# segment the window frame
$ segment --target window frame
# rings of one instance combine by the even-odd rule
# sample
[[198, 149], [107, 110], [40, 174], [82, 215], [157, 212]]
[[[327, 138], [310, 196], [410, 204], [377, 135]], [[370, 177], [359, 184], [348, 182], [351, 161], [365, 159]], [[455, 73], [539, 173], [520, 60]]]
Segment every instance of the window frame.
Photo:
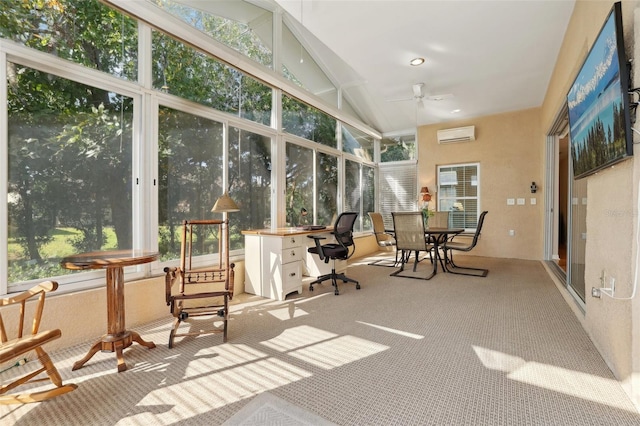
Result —
[[[480, 162], [472, 162], [470, 163], [464, 163], [440, 165], [437, 166], [437, 172], [436, 176], [437, 180], [437, 207], [438, 211], [449, 211], [447, 210], [440, 210], [444, 200], [461, 200], [475, 200], [476, 204], [476, 211], [475, 220], [476, 226], [472, 227], [465, 227], [463, 232], [475, 232], [477, 224], [481, 211], [481, 173]], [[462, 196], [442, 196], [445, 191], [441, 190], [442, 181], [441, 176], [441, 171], [446, 168], [463, 168], [472, 173], [471, 176], [474, 176], [471, 170], [475, 168], [476, 184], [471, 186], [476, 186], [476, 196], [471, 196], [464, 195]], [[456, 227], [455, 225], [451, 225], [451, 217], [449, 220], [450, 226]]]
[[[377, 176], [377, 164], [342, 151], [340, 126], [345, 123], [373, 138], [375, 150], [379, 151], [379, 133], [358, 120], [345, 115], [339, 108], [295, 85], [285, 81], [276, 73], [214, 40], [158, 8], [152, 7], [146, 2], [131, 2], [127, 0], [99, 0], [111, 7], [122, 11], [138, 21], [138, 80], [128, 80], [69, 61], [6, 39], [0, 39], [0, 102], [7, 103], [7, 61], [12, 62], [74, 82], [133, 98], [132, 169], [132, 212], [133, 246], [137, 248], [158, 249], [157, 227], [158, 223], [158, 109], [160, 105], [223, 122], [225, 132], [225, 146], [228, 146], [228, 126], [263, 135], [271, 139], [272, 164], [271, 179], [272, 188], [271, 219], [275, 226], [282, 226], [284, 222], [279, 206], [283, 205], [284, 157], [285, 141], [289, 140], [311, 147], [316, 158], [318, 153], [335, 156], [338, 165], [337, 212], [343, 211], [345, 158], [373, 169], [373, 176]], [[260, 81], [272, 88], [273, 104], [271, 126], [257, 123], [153, 89], [150, 60], [151, 56], [152, 28], [169, 28], [165, 32], [217, 60], [233, 65], [236, 70]], [[282, 120], [281, 96], [284, 92], [336, 120], [337, 148], [329, 147], [284, 133], [279, 127]], [[104, 271], [89, 271], [81, 273], [46, 278], [59, 280], [61, 293], [104, 286]], [[155, 262], [125, 269], [126, 281], [160, 275], [167, 262]], [[8, 249], [6, 242], [0, 248], [0, 277], [8, 277]], [[0, 165], [8, 166], [7, 134], [0, 134]], [[8, 222], [8, 204], [0, 208], [0, 217], [5, 235]], [[0, 177], [0, 196], [7, 198], [8, 175]], [[286, 15], [274, 14], [274, 29], [282, 26]], [[0, 124], [6, 128], [8, 121], [8, 112], [5, 108], [0, 114]], [[0, 294], [8, 294], [8, 280], [0, 280]], [[40, 279], [19, 283], [20, 288], [26, 288]], [[244, 249], [230, 254], [237, 258], [244, 258]], [[224, 185], [228, 183], [228, 171], [225, 170]], [[281, 48], [277, 39], [274, 53]], [[276, 53], [273, 65], [278, 65]]]
[[[0, 39], [2, 79], [0, 94], [0, 103], [7, 105], [6, 71], [8, 62], [27, 67], [77, 83], [126, 96], [133, 100], [133, 116], [132, 121], [134, 129], [139, 126], [142, 118], [142, 100], [143, 92], [139, 83], [127, 81], [100, 71], [87, 68], [75, 63], [29, 48], [5, 39]], [[142, 142], [140, 131], [133, 130], [132, 135], [132, 181], [134, 185], [132, 189], [132, 209], [133, 215], [132, 232], [133, 248], [143, 248], [145, 244], [145, 230], [135, 226], [137, 217], [144, 217], [150, 214], [148, 206], [144, 202], [144, 190], [141, 194], [141, 187], [150, 184], [150, 180], [143, 178], [149, 174], [144, 170], [150, 165], [144, 161], [140, 146]], [[46, 277], [57, 281], [61, 284], [60, 291], [68, 292], [104, 286], [104, 271], [99, 270], [74, 274]], [[0, 279], [0, 295], [25, 290], [44, 279], [41, 278], [19, 282], [9, 286], [8, 278], [8, 244], [2, 244], [0, 255], [0, 276], [6, 279]], [[136, 279], [144, 277], [149, 265], [139, 265], [125, 268], [126, 279]], [[8, 134], [4, 131], [0, 136], [0, 163], [8, 165]], [[7, 200], [8, 191], [8, 175], [3, 173], [0, 177], [0, 198]], [[4, 235], [8, 235], [8, 204], [4, 203], [0, 208]], [[0, 120], [6, 130], [8, 124], [8, 109], [3, 107]]]

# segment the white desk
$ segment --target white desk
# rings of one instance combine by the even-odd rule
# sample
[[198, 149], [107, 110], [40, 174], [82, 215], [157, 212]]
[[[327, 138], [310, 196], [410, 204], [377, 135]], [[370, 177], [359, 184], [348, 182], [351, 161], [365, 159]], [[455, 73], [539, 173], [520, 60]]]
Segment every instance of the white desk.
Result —
[[[313, 239], [306, 237], [311, 234], [327, 233], [327, 240], [322, 243], [332, 242], [333, 237], [330, 233], [332, 228], [321, 230], [307, 231], [297, 228], [278, 228], [274, 229], [246, 230], [241, 232], [245, 237], [245, 291], [257, 295], [278, 300], [284, 300], [288, 294], [296, 291], [299, 295], [302, 291], [302, 276], [306, 275], [315, 277], [331, 272], [332, 263], [326, 264], [316, 255], [307, 252], [307, 248], [315, 245]], [[346, 260], [336, 260], [336, 272], [343, 272], [346, 268]]]

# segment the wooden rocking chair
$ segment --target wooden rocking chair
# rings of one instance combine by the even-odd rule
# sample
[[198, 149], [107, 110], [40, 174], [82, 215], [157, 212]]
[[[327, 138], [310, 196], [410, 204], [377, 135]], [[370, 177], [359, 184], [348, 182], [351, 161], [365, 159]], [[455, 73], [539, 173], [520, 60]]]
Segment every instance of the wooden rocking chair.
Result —
[[[164, 267], [166, 302], [175, 318], [173, 328], [170, 334], [168, 348], [173, 347], [175, 337], [215, 333], [223, 333], [223, 342], [227, 342], [227, 325], [229, 318], [229, 301], [233, 298], [234, 276], [234, 264], [229, 262], [228, 233], [228, 221], [214, 220], [192, 220], [183, 222], [183, 226], [180, 267]], [[205, 246], [217, 245], [217, 262], [213, 261], [215, 267], [201, 266], [194, 266], [194, 257], [206, 255]], [[212, 317], [204, 329], [200, 329], [197, 325], [193, 323], [191, 330], [179, 333], [179, 325], [190, 317], [205, 316]], [[216, 320], [224, 322], [221, 327], [215, 327]], [[223, 238], [227, 247], [223, 249]], [[173, 288], [177, 283], [177, 289]]]
[[[20, 305], [16, 337], [11, 336], [6, 333], [4, 320], [0, 311], [0, 364], [5, 366], [14, 361], [14, 366], [22, 365], [22, 360], [28, 360], [27, 354], [33, 350], [42, 366], [19, 377], [8, 383], [3, 382], [0, 388], [0, 404], [13, 404], [39, 402], [72, 391], [78, 387], [74, 384], [63, 385], [61, 377], [49, 356], [41, 346], [60, 337], [62, 332], [58, 329], [39, 332], [39, 328], [45, 300], [45, 293], [56, 290], [59, 285], [53, 281], [46, 281], [20, 294], [0, 299], [0, 307], [16, 304]], [[19, 386], [47, 380], [45, 377], [39, 377], [44, 371], [47, 375], [48, 379], [56, 386], [51, 389], [32, 393], [12, 394], [6, 394]], [[24, 333], [25, 326], [28, 326], [27, 310], [26, 301], [39, 296], [34, 312], [30, 331]], [[6, 322], [13, 324], [14, 320]]]

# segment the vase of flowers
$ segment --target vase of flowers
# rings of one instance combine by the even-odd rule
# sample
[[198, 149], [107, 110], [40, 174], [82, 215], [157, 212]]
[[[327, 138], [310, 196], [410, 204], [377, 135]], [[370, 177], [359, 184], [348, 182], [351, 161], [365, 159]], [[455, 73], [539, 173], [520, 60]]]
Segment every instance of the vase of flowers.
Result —
[[428, 222], [430, 217], [434, 216], [434, 212], [426, 207], [422, 209], [422, 214], [424, 223], [424, 227], [427, 228], [429, 227]]

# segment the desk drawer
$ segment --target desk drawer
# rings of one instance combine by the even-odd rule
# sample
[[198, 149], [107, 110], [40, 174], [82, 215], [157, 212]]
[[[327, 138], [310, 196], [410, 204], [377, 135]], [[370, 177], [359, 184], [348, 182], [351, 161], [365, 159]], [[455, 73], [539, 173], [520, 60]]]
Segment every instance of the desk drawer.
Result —
[[296, 262], [288, 264], [282, 266], [282, 285], [281, 294], [277, 295], [279, 300], [284, 300], [287, 294], [296, 291], [300, 294], [301, 293], [302, 279], [302, 262]]
[[297, 246], [295, 247], [287, 248], [283, 248], [282, 255], [281, 260], [282, 258], [282, 264], [287, 264], [296, 261], [302, 261], [304, 258], [304, 252], [303, 247]]
[[289, 235], [291, 236], [286, 236], [282, 238], [282, 248], [285, 249], [302, 246], [303, 245], [302, 243], [306, 237], [303, 235]]

